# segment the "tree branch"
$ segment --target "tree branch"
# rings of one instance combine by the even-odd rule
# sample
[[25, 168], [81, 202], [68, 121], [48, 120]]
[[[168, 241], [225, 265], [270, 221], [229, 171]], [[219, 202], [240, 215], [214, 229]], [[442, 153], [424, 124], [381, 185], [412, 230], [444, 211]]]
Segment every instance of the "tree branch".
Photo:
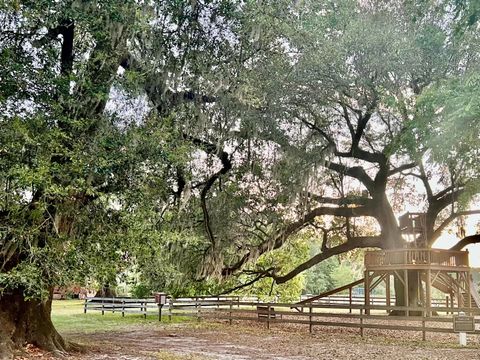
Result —
[[272, 275], [277, 284], [281, 284], [290, 280], [302, 272], [323, 261], [335, 255], [341, 254], [354, 249], [359, 248], [381, 247], [383, 238], [380, 236], [368, 236], [366, 237], [355, 237], [340, 245], [327, 249], [316, 255], [307, 261], [301, 264], [288, 273], [282, 276], [276, 276]]
[[313, 194], [310, 193], [308, 196], [315, 201], [322, 204], [331, 204], [340, 206], [351, 205], [367, 205], [372, 203], [373, 201], [372, 199], [364, 197], [351, 196], [347, 197], [337, 198], [325, 197]]
[[269, 271], [271, 270], [266, 270], [260, 273], [253, 279], [245, 283], [224, 291], [212, 296], [219, 296], [231, 293], [235, 291], [239, 290], [252, 285], [260, 280], [269, 276]]
[[474, 210], [457, 212], [452, 214], [439, 225], [437, 229], [436, 228], [432, 235], [430, 240], [430, 237], [428, 242], [432, 243], [439, 237], [444, 230], [452, 221], [461, 216], [465, 216], [472, 215], [480, 214], [480, 209], [477, 210]]
[[375, 184], [371, 177], [366, 173], [363, 167], [359, 166], [352, 167], [348, 167], [344, 165], [332, 162], [326, 162], [325, 166], [329, 169], [341, 174], [354, 178], [360, 181], [366, 188], [370, 193], [374, 193], [375, 188]]
[[450, 248], [450, 250], [455, 251], [461, 251], [464, 247], [468, 246], [467, 245], [480, 243], [480, 234], [475, 234], [477, 235], [471, 235], [464, 238], [457, 243], [457, 244]]
[[200, 194], [201, 205], [203, 214], [203, 220], [206, 232], [209, 239], [214, 247], [216, 246], [216, 241], [212, 229], [210, 219], [206, 202], [206, 198], [208, 193], [214, 184], [219, 178], [227, 173], [232, 167], [232, 163], [229, 154], [221, 148], [213, 144], [186, 134], [182, 134], [184, 138], [201, 147], [208, 153], [218, 156], [222, 164], [222, 168], [209, 177], [205, 182]]
[[411, 169], [417, 166], [417, 164], [415, 163], [407, 163], [395, 168], [389, 170], [387, 175], [390, 176], [394, 175], [403, 171]]
[[232, 274], [239, 270], [244, 264], [253, 259], [270, 250], [273, 250], [281, 247], [290, 236], [313, 222], [316, 217], [325, 215], [329, 215], [343, 217], [354, 217], [373, 216], [374, 209], [373, 204], [369, 206], [351, 207], [319, 207], [312, 210], [300, 219], [286, 226], [280, 234], [266, 242], [258, 245], [250, 249], [242, 258], [232, 265], [223, 269], [222, 274], [224, 277]]

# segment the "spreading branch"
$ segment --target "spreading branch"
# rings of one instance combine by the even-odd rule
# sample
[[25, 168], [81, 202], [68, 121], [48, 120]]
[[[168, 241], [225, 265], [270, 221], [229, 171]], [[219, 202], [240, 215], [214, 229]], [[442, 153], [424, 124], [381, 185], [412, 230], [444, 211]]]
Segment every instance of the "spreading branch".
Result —
[[457, 243], [457, 244], [450, 248], [450, 250], [455, 251], [459, 251], [461, 250], [468, 245], [480, 243], [480, 234], [475, 234], [477, 235], [471, 235], [464, 238]]
[[449, 224], [457, 218], [463, 216], [473, 215], [480, 214], [480, 210], [470, 210], [468, 211], [462, 211], [453, 213], [444, 220], [433, 233], [431, 237], [430, 242], [435, 241], [442, 233]]
[[360, 181], [370, 193], [375, 193], [375, 184], [371, 177], [366, 173], [364, 168], [360, 166], [348, 167], [342, 164], [331, 162], [326, 162], [326, 166], [327, 168], [343, 175], [347, 175], [348, 176], [356, 179]]
[[229, 267], [222, 270], [222, 275], [227, 276], [232, 274], [239, 270], [245, 263], [268, 251], [280, 248], [291, 235], [297, 232], [313, 222], [316, 217], [327, 215], [349, 218], [354, 217], [358, 217], [373, 216], [374, 210], [373, 204], [368, 206], [350, 207], [319, 207], [312, 210], [306, 214], [300, 219], [288, 225], [275, 237], [271, 240], [254, 247], [241, 257], [242, 258]]
[[298, 266], [287, 274], [280, 276], [271, 275], [277, 284], [281, 284], [290, 280], [302, 272], [323, 261], [333, 256], [337, 255], [359, 248], [381, 247], [383, 239], [381, 236], [370, 236], [366, 237], [355, 237], [340, 245], [330, 248], [328, 248]]
[[413, 168], [417, 166], [417, 164], [413, 162], [411, 163], [404, 164], [395, 168], [390, 169], [388, 172], [388, 176], [391, 176]]
[[213, 144], [186, 134], [184, 134], [183, 138], [204, 149], [208, 153], [218, 156], [222, 164], [222, 168], [209, 177], [204, 183], [203, 187], [200, 194], [201, 205], [203, 214], [203, 221], [206, 233], [213, 246], [215, 246], [216, 242], [211, 225], [206, 199], [208, 194], [215, 182], [232, 169], [232, 163], [229, 154], [221, 148]]

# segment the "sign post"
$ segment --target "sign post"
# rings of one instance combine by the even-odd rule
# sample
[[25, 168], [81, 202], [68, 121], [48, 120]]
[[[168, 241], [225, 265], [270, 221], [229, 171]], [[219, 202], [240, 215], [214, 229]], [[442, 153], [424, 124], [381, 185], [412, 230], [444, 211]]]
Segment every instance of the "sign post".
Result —
[[467, 316], [463, 311], [458, 314], [453, 316], [453, 324], [454, 332], [459, 333], [459, 342], [461, 346], [467, 346], [467, 333], [475, 332], [475, 320], [474, 316]]
[[161, 321], [162, 317], [162, 307], [166, 304], [167, 298], [167, 297], [166, 293], [155, 293], [155, 302], [156, 302], [159, 309], [159, 321]]

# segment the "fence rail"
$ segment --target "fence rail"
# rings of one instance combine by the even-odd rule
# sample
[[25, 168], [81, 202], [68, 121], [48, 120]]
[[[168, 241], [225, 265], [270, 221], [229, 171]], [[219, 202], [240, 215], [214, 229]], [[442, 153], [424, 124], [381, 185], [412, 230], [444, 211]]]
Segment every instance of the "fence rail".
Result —
[[94, 297], [85, 299], [84, 306], [84, 314], [89, 310], [94, 311], [101, 311], [103, 316], [105, 312], [120, 313], [124, 316], [127, 313], [135, 313], [143, 315], [146, 319], [147, 313], [159, 312], [158, 307], [154, 299], [143, 299], [121, 298], [110, 298]]
[[[160, 306], [156, 303], [154, 298], [149, 298], [139, 299], [123, 297], [87, 297], [84, 302], [84, 314], [88, 311], [101, 311], [103, 316], [106, 312], [117, 313], [121, 313], [123, 317], [127, 313], [142, 314], [145, 319], [148, 314], [153, 314], [158, 313], [160, 321], [161, 317], [162, 306]], [[216, 302], [218, 307], [220, 303], [227, 301], [239, 304], [240, 300], [240, 296], [196, 296], [198, 297], [186, 298], [179, 298], [175, 300], [177, 306], [184, 304], [185, 307], [196, 307], [195, 303], [206, 302]], [[164, 306], [168, 309], [169, 303]]]
[[[265, 323], [267, 328], [274, 324], [302, 324], [307, 325], [311, 333], [315, 326], [325, 326], [357, 328], [360, 335], [364, 336], [364, 329], [376, 329], [420, 332], [424, 341], [427, 333], [454, 333], [453, 326], [453, 316], [448, 314], [464, 312], [474, 316], [477, 328], [473, 334], [480, 335], [480, 309], [462, 308], [456, 308], [437, 306], [429, 308], [397, 306], [352, 304], [329, 304], [319, 303], [303, 304], [300, 308], [297, 304], [247, 302], [243, 301], [209, 301], [189, 300], [184, 299], [180, 303], [172, 299], [167, 313], [170, 320], [172, 316], [194, 317], [198, 320], [207, 319], [227, 320], [231, 325], [233, 321], [253, 321]], [[415, 316], [390, 316], [386, 313], [393, 311], [408, 313]]]
[[[350, 295], [329, 295], [313, 301], [312, 303], [317, 304], [317, 303], [324, 304], [350, 304]], [[437, 307], [447, 307], [451, 304], [450, 299], [447, 295], [445, 298], [441, 298], [431, 299], [432, 306]], [[387, 305], [387, 301], [385, 297], [377, 296], [370, 296], [370, 301], [371, 305]], [[355, 295], [351, 297], [351, 304], [364, 304], [365, 300], [364, 296], [355, 296]], [[302, 300], [308, 299], [308, 298], [314, 296], [313, 295], [309, 296], [302, 296]], [[394, 303], [395, 301], [395, 296], [391, 297], [391, 302]]]
[[[389, 306], [375, 303], [368, 305], [358, 303], [318, 302], [299, 305], [292, 303], [269, 303], [260, 302], [255, 299], [248, 301], [235, 297], [197, 297], [193, 298], [168, 299], [165, 309], [170, 322], [173, 316], [190, 317], [200, 319], [226, 320], [231, 324], [235, 321], [253, 321], [265, 323], [267, 328], [274, 324], [300, 324], [307, 325], [311, 333], [315, 326], [324, 326], [357, 328], [363, 338], [365, 329], [377, 329], [421, 332], [424, 341], [427, 333], [453, 333], [453, 314], [464, 313], [475, 317], [476, 330], [472, 334], [480, 335], [480, 309], [474, 308], [453, 308], [440, 304], [429, 308], [406, 306]], [[145, 316], [158, 311], [160, 316], [161, 309], [153, 299], [108, 298], [87, 298], [84, 305], [84, 312], [91, 310], [119, 313], [123, 316], [127, 313], [136, 313]], [[400, 316], [389, 316], [388, 313], [394, 311], [404, 314]], [[414, 316], [404, 316], [409, 314]]]

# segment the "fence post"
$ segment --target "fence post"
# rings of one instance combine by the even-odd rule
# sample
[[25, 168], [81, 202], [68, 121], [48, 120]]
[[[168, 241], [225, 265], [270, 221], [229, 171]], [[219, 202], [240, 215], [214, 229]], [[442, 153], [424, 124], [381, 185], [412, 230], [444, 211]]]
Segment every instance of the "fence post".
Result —
[[194, 307], [195, 309], [195, 313], [197, 317], [197, 322], [198, 320], [198, 297], [195, 297], [195, 303]]
[[352, 313], [352, 287], [350, 287], [349, 290], [349, 304], [350, 308], [349, 309], [349, 313]]
[[87, 298], [85, 298], [84, 309], [84, 314], [88, 313], [87, 312]]
[[363, 339], [364, 336], [363, 319], [363, 308], [360, 308], [360, 334]]
[[310, 302], [309, 307], [309, 331], [311, 334], [313, 329], [312, 320], [312, 305]]
[[125, 315], [125, 299], [122, 299], [122, 317], [126, 316]]
[[230, 303], [229, 319], [229, 324], [232, 325], [232, 314], [233, 300], [231, 300]]
[[102, 298], [102, 315], [104, 315], [104, 298]]
[[144, 319], [146, 319], [147, 315], [147, 301], [148, 300], [144, 299], [143, 306], [144, 315]]
[[198, 305], [197, 320], [198, 321], [202, 320], [201, 319], [201, 301], [199, 301]]
[[270, 329], [270, 320], [271, 310], [271, 306], [269, 303], [267, 310], [267, 329]]
[[425, 320], [425, 315], [426, 317], [425, 311], [422, 311], [422, 340], [425, 341], [426, 341], [426, 337]]
[[172, 319], [172, 314], [173, 302], [172, 298], [170, 298], [169, 301], [168, 318], [170, 323]]
[[115, 313], [115, 304], [113, 296], [111, 299], [111, 303], [112, 313]]

